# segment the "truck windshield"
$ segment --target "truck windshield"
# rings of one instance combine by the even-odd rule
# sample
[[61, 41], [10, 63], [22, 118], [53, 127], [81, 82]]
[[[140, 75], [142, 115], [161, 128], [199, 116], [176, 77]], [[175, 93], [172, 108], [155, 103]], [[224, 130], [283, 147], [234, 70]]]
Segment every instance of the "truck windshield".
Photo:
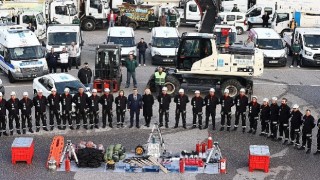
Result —
[[70, 90], [70, 94], [75, 94], [77, 93], [79, 88], [81, 87], [85, 89], [85, 93], [87, 91], [85, 87], [80, 81], [76, 80], [72, 81], [62, 82], [55, 83], [55, 86], [57, 90], [57, 94], [58, 93], [62, 94], [63, 93], [65, 88], [69, 88]]
[[121, 47], [130, 47], [135, 46], [134, 39], [134, 37], [108, 37], [108, 42], [111, 42], [115, 44], [119, 44], [123, 46]]
[[77, 32], [55, 32], [53, 33], [49, 33], [48, 36], [48, 45], [70, 45], [72, 41], [77, 43]]
[[277, 50], [282, 49], [284, 48], [283, 43], [281, 39], [258, 39], [257, 42], [258, 48], [262, 49]]
[[320, 35], [304, 35], [303, 38], [304, 36], [305, 45], [306, 47], [315, 48], [320, 48]]
[[42, 47], [40, 46], [31, 46], [27, 47], [24, 47], [8, 48], [8, 58], [11, 60], [24, 60], [39, 59], [44, 57]]
[[161, 38], [157, 37], [159, 38], [154, 37], [153, 40], [152, 46], [160, 48], [177, 48], [179, 43], [179, 39], [177, 38]]

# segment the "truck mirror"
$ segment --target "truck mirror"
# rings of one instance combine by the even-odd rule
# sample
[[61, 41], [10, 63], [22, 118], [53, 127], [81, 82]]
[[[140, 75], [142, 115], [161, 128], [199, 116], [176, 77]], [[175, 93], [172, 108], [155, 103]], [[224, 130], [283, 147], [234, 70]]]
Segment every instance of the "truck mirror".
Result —
[[83, 46], [84, 44], [84, 40], [82, 40], [80, 44], [80, 46]]

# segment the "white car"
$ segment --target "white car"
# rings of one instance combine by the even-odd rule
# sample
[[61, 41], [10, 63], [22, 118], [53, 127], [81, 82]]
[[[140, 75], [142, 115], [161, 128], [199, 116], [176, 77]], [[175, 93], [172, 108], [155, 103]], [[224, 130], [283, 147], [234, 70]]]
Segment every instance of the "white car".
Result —
[[69, 88], [70, 90], [70, 94], [73, 95], [77, 93], [79, 88], [82, 87], [85, 89], [85, 93], [89, 96], [91, 95], [89, 88], [87, 88], [75, 77], [69, 74], [63, 73], [53, 73], [55, 74], [50, 74], [35, 78], [33, 81], [33, 88], [35, 95], [40, 88], [43, 92], [43, 95], [47, 97], [47, 96], [51, 94], [51, 90], [52, 88], [56, 88], [57, 89], [57, 93], [61, 94], [64, 93], [64, 88]]
[[221, 12], [217, 15], [221, 18], [222, 21], [221, 24], [226, 25], [235, 26], [237, 31], [237, 34], [240, 35], [247, 31], [249, 27], [246, 19], [246, 15], [245, 13], [237, 12]]

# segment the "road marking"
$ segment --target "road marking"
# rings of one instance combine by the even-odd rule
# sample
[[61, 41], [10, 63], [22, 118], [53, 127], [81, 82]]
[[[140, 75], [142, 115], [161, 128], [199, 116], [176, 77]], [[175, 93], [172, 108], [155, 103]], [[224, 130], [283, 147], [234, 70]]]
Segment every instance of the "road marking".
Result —
[[7, 86], [9, 85], [4, 85], [6, 89], [7, 88], [20, 87], [28, 87], [33, 85], [15, 85]]
[[265, 85], [280, 86], [307, 86], [316, 87], [320, 87], [320, 85], [313, 85], [299, 84], [291, 84], [277, 83], [252, 83], [255, 85]]

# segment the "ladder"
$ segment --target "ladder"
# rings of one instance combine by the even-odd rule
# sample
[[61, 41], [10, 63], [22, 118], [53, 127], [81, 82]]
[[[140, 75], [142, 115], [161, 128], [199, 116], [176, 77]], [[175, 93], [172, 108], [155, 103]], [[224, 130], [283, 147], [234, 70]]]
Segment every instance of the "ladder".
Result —
[[167, 153], [166, 152], [165, 145], [162, 135], [161, 131], [159, 127], [158, 123], [154, 123], [152, 130], [150, 134], [147, 142], [148, 144], [151, 143], [158, 143], [162, 149], [163, 150], [163, 154]]

